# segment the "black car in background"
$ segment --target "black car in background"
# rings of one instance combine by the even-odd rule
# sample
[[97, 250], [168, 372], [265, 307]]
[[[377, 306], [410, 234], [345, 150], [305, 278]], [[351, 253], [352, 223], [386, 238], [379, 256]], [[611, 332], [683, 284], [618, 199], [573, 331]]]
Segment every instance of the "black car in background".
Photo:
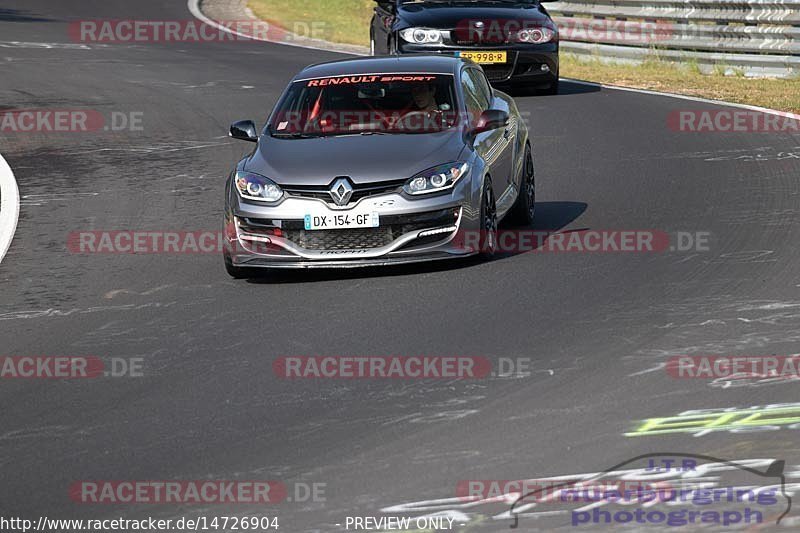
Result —
[[481, 65], [492, 84], [526, 90], [540, 90], [550, 94], [558, 93], [559, 67], [559, 46], [557, 26], [540, 2], [544, 0], [376, 0], [376, 6], [370, 29], [372, 55], [423, 53], [439, 53], [468, 58]]

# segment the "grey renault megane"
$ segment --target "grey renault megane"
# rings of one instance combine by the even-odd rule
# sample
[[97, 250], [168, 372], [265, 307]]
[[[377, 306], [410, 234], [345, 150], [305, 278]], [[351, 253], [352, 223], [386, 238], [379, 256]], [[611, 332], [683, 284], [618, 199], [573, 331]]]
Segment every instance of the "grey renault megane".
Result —
[[495, 252], [497, 223], [511, 213], [522, 224], [532, 224], [535, 202], [533, 159], [527, 127], [511, 97], [492, 88], [480, 66], [467, 59], [437, 56], [404, 56], [350, 59], [307, 67], [290, 82], [260, 134], [251, 120], [232, 124], [231, 137], [256, 143], [254, 150], [237, 164], [226, 185], [224, 261], [228, 274], [238, 278], [251, 276], [257, 268], [352, 267], [435, 260], [481, 254], [489, 257]]

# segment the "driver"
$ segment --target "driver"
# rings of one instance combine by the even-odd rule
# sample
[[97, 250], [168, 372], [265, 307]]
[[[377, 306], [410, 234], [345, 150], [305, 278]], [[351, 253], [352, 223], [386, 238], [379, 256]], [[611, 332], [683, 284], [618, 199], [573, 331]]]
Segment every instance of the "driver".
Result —
[[411, 109], [410, 112], [419, 111], [431, 112], [440, 110], [436, 101], [436, 85], [425, 83], [414, 84], [411, 89], [413, 101], [417, 109]]
[[419, 130], [423, 131], [438, 130], [442, 128], [443, 120], [443, 114], [436, 99], [437, 85], [430, 83], [415, 83], [411, 88], [411, 93], [412, 99], [407, 108], [401, 111], [399, 120], [394, 123], [395, 127], [406, 130]]

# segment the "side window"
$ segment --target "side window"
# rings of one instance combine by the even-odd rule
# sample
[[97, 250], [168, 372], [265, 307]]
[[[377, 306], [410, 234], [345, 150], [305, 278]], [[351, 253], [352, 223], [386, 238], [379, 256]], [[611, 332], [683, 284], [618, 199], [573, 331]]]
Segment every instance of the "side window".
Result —
[[487, 109], [491, 108], [492, 102], [494, 97], [493, 95], [493, 91], [484, 72], [474, 71], [479, 80], [479, 84], [478, 86], [486, 97], [488, 105]]
[[466, 77], [470, 79], [471, 84], [474, 88], [477, 97], [482, 111], [490, 109], [492, 98], [492, 94], [484, 74], [479, 70], [472, 68], [468, 68], [465, 72]]
[[474, 80], [469, 74], [469, 70], [467, 69], [462, 74], [462, 83], [466, 107], [470, 117], [470, 122], [475, 122], [483, 110], [477, 88], [475, 85]]
[[490, 101], [481, 84], [482, 73], [472, 68], [468, 68], [463, 71], [462, 78], [465, 100], [470, 122], [474, 125], [477, 121], [479, 116], [490, 107]]

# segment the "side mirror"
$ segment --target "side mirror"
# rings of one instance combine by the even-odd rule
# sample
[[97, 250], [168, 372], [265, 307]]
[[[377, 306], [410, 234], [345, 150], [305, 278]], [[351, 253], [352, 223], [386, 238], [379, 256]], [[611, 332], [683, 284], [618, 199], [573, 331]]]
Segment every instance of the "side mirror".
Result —
[[474, 135], [484, 132], [505, 127], [509, 122], [510, 117], [506, 111], [491, 109], [483, 112], [479, 117], [475, 126], [471, 132]]
[[258, 142], [258, 135], [255, 124], [250, 120], [244, 120], [233, 123], [230, 128], [229, 136], [235, 139], [253, 142]]

